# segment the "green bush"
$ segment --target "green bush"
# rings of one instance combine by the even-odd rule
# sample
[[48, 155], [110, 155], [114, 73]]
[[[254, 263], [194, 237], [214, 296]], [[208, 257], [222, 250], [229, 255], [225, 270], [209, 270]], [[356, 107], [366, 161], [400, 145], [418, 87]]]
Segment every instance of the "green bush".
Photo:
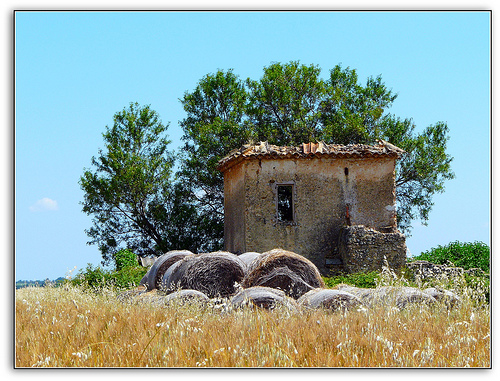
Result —
[[84, 288], [95, 289], [99, 289], [108, 286], [112, 286], [112, 279], [111, 272], [103, 269], [98, 266], [94, 268], [92, 264], [88, 263], [85, 270], [80, 270], [74, 279], [70, 281], [73, 285], [83, 286]]
[[79, 272], [75, 278], [71, 280], [71, 284], [81, 286], [85, 288], [97, 291], [106, 288], [128, 289], [136, 287], [139, 285], [140, 281], [147, 271], [147, 269], [139, 266], [128, 266], [116, 271], [111, 271], [103, 269], [99, 266], [95, 267], [89, 263], [85, 270]]
[[133, 288], [138, 286], [142, 278], [146, 273], [148, 269], [140, 266], [133, 267], [127, 267], [113, 273], [112, 276], [115, 287], [122, 288]]
[[115, 267], [116, 271], [120, 271], [126, 268], [131, 267], [137, 267], [138, 265], [137, 257], [131, 250], [127, 249], [121, 249], [113, 255], [113, 258], [115, 262]]
[[375, 288], [377, 283], [377, 279], [381, 276], [379, 272], [373, 271], [373, 272], [349, 274], [331, 277], [322, 277], [327, 287], [331, 288], [337, 285], [342, 283], [351, 285], [356, 287], [365, 288]]
[[411, 261], [420, 260], [425, 260], [437, 264], [447, 264], [449, 260], [454, 266], [461, 267], [465, 269], [478, 268], [488, 273], [490, 269], [489, 259], [490, 255], [490, 251], [489, 246], [482, 242], [466, 243], [462, 243], [457, 241], [451, 243], [446, 246], [439, 246], [410, 259]]

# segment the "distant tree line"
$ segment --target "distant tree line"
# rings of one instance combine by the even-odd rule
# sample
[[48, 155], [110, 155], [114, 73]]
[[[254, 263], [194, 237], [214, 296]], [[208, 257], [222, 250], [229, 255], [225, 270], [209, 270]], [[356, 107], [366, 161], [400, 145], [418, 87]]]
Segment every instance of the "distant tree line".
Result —
[[43, 287], [51, 285], [56, 287], [61, 285], [65, 280], [64, 276], [53, 280], [46, 279], [44, 280], [20, 280], [16, 281], [16, 289], [18, 289], [26, 287]]

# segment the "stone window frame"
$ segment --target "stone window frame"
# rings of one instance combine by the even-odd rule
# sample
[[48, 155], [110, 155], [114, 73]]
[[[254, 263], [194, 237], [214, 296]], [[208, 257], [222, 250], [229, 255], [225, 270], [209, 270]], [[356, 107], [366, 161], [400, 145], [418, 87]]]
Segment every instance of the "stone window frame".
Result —
[[[296, 189], [296, 185], [295, 181], [285, 181], [283, 182], [273, 182], [272, 187], [274, 196], [275, 212], [275, 224], [280, 225], [293, 225], [293, 226], [297, 225], [296, 210], [297, 198]], [[292, 186], [292, 213], [293, 219], [290, 221], [284, 221], [279, 219], [278, 206], [278, 186]]]

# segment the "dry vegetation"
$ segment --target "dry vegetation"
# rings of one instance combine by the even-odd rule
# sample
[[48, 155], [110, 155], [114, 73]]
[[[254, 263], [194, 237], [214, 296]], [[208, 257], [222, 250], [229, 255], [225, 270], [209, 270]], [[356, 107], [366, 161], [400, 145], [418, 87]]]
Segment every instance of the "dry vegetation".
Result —
[[66, 286], [61, 288], [24, 288], [16, 291], [16, 345], [15, 362], [17, 367], [490, 367], [490, 312], [487, 305], [478, 305], [472, 294], [465, 295], [460, 306], [450, 310], [443, 306], [412, 305], [401, 311], [395, 308], [386, 308], [334, 313], [317, 310], [294, 313], [284, 310], [269, 311], [254, 309], [229, 310], [221, 305], [174, 307], [155, 307], [147, 303], [121, 303], [110, 290], [97, 294]]

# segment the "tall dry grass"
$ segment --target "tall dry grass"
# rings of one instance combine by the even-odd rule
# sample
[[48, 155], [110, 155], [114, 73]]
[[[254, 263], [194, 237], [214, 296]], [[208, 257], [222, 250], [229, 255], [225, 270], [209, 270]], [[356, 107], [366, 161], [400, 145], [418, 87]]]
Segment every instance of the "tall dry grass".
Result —
[[121, 303], [110, 289], [96, 295], [73, 287], [55, 288], [23, 288], [16, 291], [15, 334], [16, 338], [15, 361], [17, 367], [490, 367], [490, 312], [486, 305], [480, 305], [467, 296], [460, 306], [450, 310], [443, 306], [411, 306], [400, 312], [394, 307], [338, 313], [319, 311], [289, 312], [285, 310], [268, 311], [247, 309], [231, 310], [219, 306], [155, 307], [148, 303]]

